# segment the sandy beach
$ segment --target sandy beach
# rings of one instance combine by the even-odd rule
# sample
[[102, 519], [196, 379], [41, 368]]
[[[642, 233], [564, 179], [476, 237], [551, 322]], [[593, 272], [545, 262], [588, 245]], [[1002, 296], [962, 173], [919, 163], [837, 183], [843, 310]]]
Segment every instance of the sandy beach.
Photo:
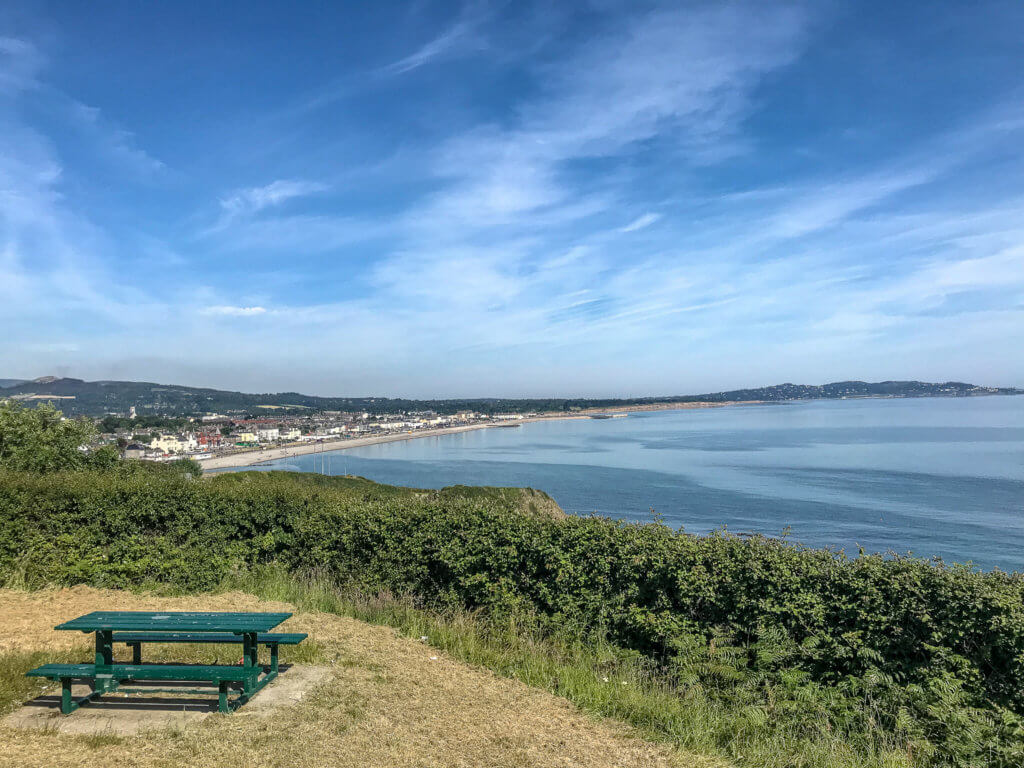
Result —
[[[451, 434], [493, 427], [501, 428], [502, 424], [490, 423], [482, 423], [387, 434], [377, 434], [372, 436], [292, 444], [276, 447], [250, 450], [224, 455], [220, 455], [199, 461], [204, 470], [211, 470], [253, 465], [299, 455], [340, 450], [397, 441]], [[584, 416], [574, 416], [569, 418], [588, 418]], [[525, 419], [514, 423], [524, 423]]]
[[687, 402], [618, 407], [603, 409], [588, 409], [571, 414], [528, 417], [513, 421], [489, 422], [415, 431], [315, 442], [298, 443], [281, 446], [241, 451], [200, 460], [203, 470], [215, 470], [255, 465], [295, 456], [328, 451], [333, 451], [391, 442], [452, 434], [488, 428], [509, 428], [516, 425], [533, 422], [591, 418], [594, 414], [639, 412], [657, 410], [690, 409], [729, 406], [749, 403], [721, 403]]

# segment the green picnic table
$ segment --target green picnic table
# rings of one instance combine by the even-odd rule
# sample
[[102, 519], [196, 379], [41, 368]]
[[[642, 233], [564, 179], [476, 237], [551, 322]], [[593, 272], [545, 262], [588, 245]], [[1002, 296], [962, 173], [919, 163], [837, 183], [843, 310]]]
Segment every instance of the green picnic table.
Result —
[[[30, 671], [26, 675], [60, 681], [62, 685], [61, 713], [69, 714], [86, 702], [115, 690], [122, 692], [143, 692], [206, 693], [202, 690], [166, 689], [136, 689], [124, 687], [124, 683], [143, 681], [171, 681], [177, 683], [197, 681], [214, 683], [218, 686], [219, 712], [230, 712], [247, 702], [261, 689], [278, 675], [278, 646], [298, 644], [308, 636], [302, 633], [272, 633], [268, 632], [291, 617], [292, 613], [252, 613], [149, 611], [96, 611], [58, 625], [54, 629], [95, 633], [95, 664], [47, 664]], [[143, 643], [238, 643], [242, 645], [242, 663], [237, 665], [142, 664], [141, 649]], [[133, 648], [132, 664], [114, 663], [113, 648], [115, 643], [125, 643]], [[92, 693], [76, 701], [72, 696], [72, 680], [88, 680]], [[271, 649], [271, 669], [265, 670], [258, 662], [258, 649], [261, 644]], [[233, 687], [241, 690], [234, 699], [229, 699], [228, 694]]]

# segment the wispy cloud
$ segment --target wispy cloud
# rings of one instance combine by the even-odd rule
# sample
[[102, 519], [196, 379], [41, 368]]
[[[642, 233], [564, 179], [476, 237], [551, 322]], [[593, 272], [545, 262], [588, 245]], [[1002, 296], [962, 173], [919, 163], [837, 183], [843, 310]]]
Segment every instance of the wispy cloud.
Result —
[[[789, 63], [799, 52], [805, 20], [800, 12], [733, 5], [641, 14], [621, 29], [596, 38], [536, 70], [540, 85], [538, 96], [520, 108], [512, 125], [479, 127], [445, 141], [437, 150], [433, 172], [444, 188], [412, 207], [403, 218], [404, 248], [373, 270], [379, 292], [412, 298], [425, 314], [460, 307], [475, 318], [465, 326], [475, 338], [464, 343], [475, 348], [574, 335], [607, 322], [639, 325], [679, 307], [692, 308], [723, 299], [687, 293], [680, 280], [658, 281], [666, 293], [660, 301], [649, 301], [651, 271], [664, 274], [664, 265], [649, 264], [640, 288], [624, 283], [600, 240], [607, 214], [624, 191], [613, 176], [603, 186], [574, 180], [571, 165], [593, 158], [610, 158], [642, 150], [642, 143], [654, 136], [678, 149], [680, 162], [705, 163], [708, 144], [731, 140], [749, 107], [749, 93], [765, 75]], [[619, 234], [638, 231], [659, 221], [662, 214], [647, 212], [618, 230]], [[563, 263], [549, 255], [554, 248], [566, 252], [592, 241], [595, 247]], [[602, 290], [567, 302], [566, 295], [593, 292], [601, 284]], [[591, 220], [595, 234], [579, 239]]]
[[[127, 291], [102, 258], [116, 249], [104, 232], [69, 207], [62, 194], [63, 170], [48, 140], [24, 125], [8, 125], [0, 144], [0, 322], [16, 339], [43, 345], [81, 330], [82, 318], [89, 317], [88, 327], [97, 331], [133, 311], [133, 303], [145, 304], [144, 293], [138, 289]], [[7, 142], [17, 146], [18, 152], [6, 152]]]
[[[265, 185], [238, 189], [219, 199], [220, 213], [215, 222], [200, 233], [204, 236], [223, 234], [228, 229], [240, 224], [249, 230], [261, 227], [266, 228], [267, 224], [252, 220], [264, 210], [280, 206], [292, 200], [324, 192], [330, 189], [328, 185], [316, 181], [289, 179], [279, 179]], [[263, 245], [273, 244], [273, 240], [260, 239]]]
[[135, 135], [131, 132], [110, 123], [104, 119], [101, 110], [62, 96], [61, 101], [74, 121], [82, 131], [88, 134], [97, 147], [118, 163], [140, 174], [147, 176], [166, 170], [166, 165], [138, 146]]
[[31, 42], [17, 38], [0, 36], [0, 92], [5, 91], [11, 92], [23, 90], [38, 85], [37, 75], [43, 64], [43, 56], [37, 48]]
[[522, 108], [519, 124], [502, 130], [495, 127], [475, 130], [446, 142], [438, 157], [437, 176], [454, 182], [430, 203], [429, 220], [452, 214], [462, 222], [492, 223], [496, 215], [521, 215], [580, 198], [581, 189], [574, 189], [562, 179], [566, 164], [587, 158], [616, 156], [657, 134], [683, 151], [703, 152], [707, 144], [732, 137], [747, 106], [750, 91], [764, 75], [790, 62], [799, 50], [805, 21], [799, 12], [767, 10], [761, 5], [724, 5], [695, 10], [654, 12], [640, 17], [620, 31], [595, 40], [556, 64], [545, 65], [538, 75], [544, 84], [540, 97]]
[[650, 226], [655, 223], [661, 218], [661, 214], [655, 213], [647, 213], [640, 216], [628, 224], [618, 229], [619, 233], [627, 233], [640, 230]]
[[419, 68], [437, 59], [448, 55], [469, 38], [473, 26], [464, 21], [460, 21], [413, 53], [384, 67], [382, 71], [387, 74], [403, 74]]
[[241, 317], [249, 317], [267, 314], [267, 309], [261, 306], [213, 306], [204, 308], [200, 310], [201, 314], [210, 315]]
[[321, 183], [312, 181], [280, 179], [263, 186], [238, 190], [219, 200], [220, 206], [225, 213], [231, 216], [251, 215], [271, 206], [276, 206], [294, 198], [310, 195], [327, 190], [327, 186]]
[[[21, 110], [35, 111], [49, 116], [56, 122], [82, 138], [100, 160], [137, 178], [150, 177], [154, 174], [166, 170], [166, 166], [139, 146], [133, 133], [121, 127], [105, 117], [100, 109], [83, 103], [69, 96], [43, 79], [43, 71], [47, 62], [42, 52], [30, 41], [0, 36], [0, 95], [12, 99], [6, 108], [12, 118]], [[17, 124], [7, 129], [17, 131], [21, 125]]]
[[382, 73], [389, 75], [397, 75], [410, 72], [438, 60], [451, 57], [473, 50], [479, 50], [483, 45], [483, 41], [479, 34], [480, 27], [489, 15], [485, 6], [479, 3], [463, 9], [458, 19], [450, 26], [412, 53], [382, 68]]

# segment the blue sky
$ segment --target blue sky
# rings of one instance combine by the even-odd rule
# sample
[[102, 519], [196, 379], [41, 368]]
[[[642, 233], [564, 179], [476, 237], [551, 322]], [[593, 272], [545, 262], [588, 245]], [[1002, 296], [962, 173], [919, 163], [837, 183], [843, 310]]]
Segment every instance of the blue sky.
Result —
[[674, 394], [795, 381], [910, 378], [1024, 386], [1024, 4], [1016, 2], [771, 3], [526, 2], [293, 4], [227, 3], [15, 3], [0, 12], [0, 376], [62, 375], [159, 381], [259, 391], [425, 396]]

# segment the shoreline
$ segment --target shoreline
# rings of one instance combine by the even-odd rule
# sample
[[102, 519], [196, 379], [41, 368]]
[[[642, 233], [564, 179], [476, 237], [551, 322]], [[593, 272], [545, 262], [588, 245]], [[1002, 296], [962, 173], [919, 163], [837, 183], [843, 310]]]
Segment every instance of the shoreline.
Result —
[[592, 415], [604, 413], [620, 413], [698, 409], [757, 404], [761, 401], [715, 403], [709, 402], [688, 402], [587, 409], [569, 414], [528, 417], [510, 422], [489, 422], [407, 432], [286, 445], [272, 448], [249, 450], [197, 460], [204, 470], [218, 470], [257, 465], [286, 458], [311, 454], [428, 437], [435, 437], [490, 428], [507, 428], [512, 425], [550, 421], [582, 419], [590, 419]]

